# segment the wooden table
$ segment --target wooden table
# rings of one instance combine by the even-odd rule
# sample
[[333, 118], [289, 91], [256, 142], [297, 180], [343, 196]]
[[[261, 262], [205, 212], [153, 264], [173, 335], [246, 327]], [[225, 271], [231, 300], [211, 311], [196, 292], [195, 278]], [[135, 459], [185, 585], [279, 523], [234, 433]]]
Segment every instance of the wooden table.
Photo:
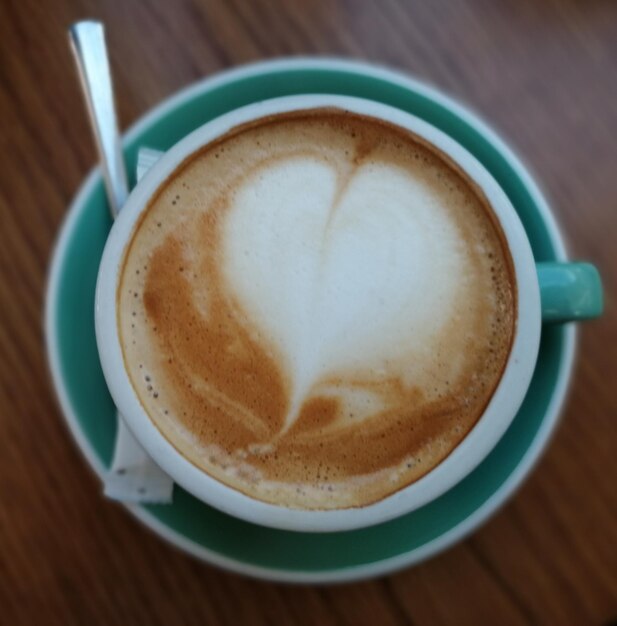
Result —
[[[612, 624], [617, 618], [617, 314], [614, 307], [617, 283], [617, 3], [608, 1], [483, 0], [418, 2], [386, 1], [182, 0], [175, 2], [92, 0], [3, 0], [0, 9], [0, 316], [0, 623], [5, 624], [380, 624]], [[296, 54], [328, 54], [379, 61], [421, 76], [476, 109], [510, 141], [541, 181], [570, 240], [572, 255], [598, 263], [606, 286], [606, 315], [581, 329], [578, 365], [564, 419], [545, 457], [515, 499], [468, 540], [420, 566], [374, 581], [335, 587], [297, 587], [257, 582], [211, 568], [173, 549], [145, 530], [121, 508], [103, 499], [98, 484], [70, 438], [57, 407], [47, 373], [41, 320], [46, 274], [54, 240], [70, 200], [96, 158], [67, 42], [66, 27], [84, 16], [106, 21], [122, 128], [180, 87], [217, 70], [256, 59]]]

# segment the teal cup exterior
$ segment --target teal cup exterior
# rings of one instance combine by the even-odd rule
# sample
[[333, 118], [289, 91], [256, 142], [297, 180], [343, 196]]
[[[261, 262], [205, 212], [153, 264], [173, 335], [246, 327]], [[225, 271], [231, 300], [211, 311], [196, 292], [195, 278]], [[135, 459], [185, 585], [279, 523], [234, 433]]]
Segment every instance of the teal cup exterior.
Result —
[[559, 263], [555, 262], [537, 263], [538, 282], [540, 287], [542, 319], [544, 323], [561, 323], [571, 321], [581, 321], [595, 318], [601, 315], [603, 310], [603, 292], [599, 272], [592, 264], [584, 262]]

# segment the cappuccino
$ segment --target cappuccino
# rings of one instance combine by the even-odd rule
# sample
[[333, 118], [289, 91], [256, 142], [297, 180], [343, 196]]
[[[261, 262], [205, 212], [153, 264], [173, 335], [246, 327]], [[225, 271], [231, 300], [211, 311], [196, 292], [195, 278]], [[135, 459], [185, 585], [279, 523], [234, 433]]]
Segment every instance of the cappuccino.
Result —
[[514, 336], [517, 304], [513, 265], [501, 228], [481, 190], [448, 157], [410, 132], [381, 120], [332, 108], [277, 114], [236, 128], [188, 157], [159, 188], [135, 226], [121, 266], [117, 295], [117, 320], [125, 366], [134, 389], [149, 418], [184, 457], [219, 481], [263, 502], [303, 509], [332, 509], [364, 506], [389, 496], [428, 473], [451, 453], [481, 417], [504, 371]]

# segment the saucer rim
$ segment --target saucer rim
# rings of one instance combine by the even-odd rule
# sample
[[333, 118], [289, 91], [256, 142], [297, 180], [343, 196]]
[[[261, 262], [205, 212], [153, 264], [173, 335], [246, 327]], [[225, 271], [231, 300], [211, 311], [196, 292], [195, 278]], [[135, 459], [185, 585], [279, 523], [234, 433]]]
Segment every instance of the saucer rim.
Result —
[[[348, 582], [387, 574], [418, 563], [448, 548], [479, 528], [516, 492], [534, 467], [550, 441], [566, 399], [575, 358], [577, 329], [573, 323], [564, 328], [563, 352], [556, 381], [549, 404], [535, 437], [515, 468], [497, 490], [465, 519], [446, 532], [421, 546], [398, 555], [366, 564], [320, 571], [316, 570], [306, 571], [253, 565], [220, 554], [186, 537], [181, 533], [170, 528], [141, 505], [124, 504], [125, 508], [147, 527], [175, 546], [204, 561], [230, 571], [275, 582], [324, 583]], [[223, 71], [189, 85], [161, 102], [133, 124], [123, 136], [123, 144], [127, 144], [170, 110], [206, 91], [248, 77], [280, 71], [319, 70], [342, 71], [367, 75], [393, 83], [420, 94], [451, 110], [454, 114], [486, 137], [508, 162], [530, 194], [547, 229], [557, 260], [568, 260], [562, 232], [540, 189], [520, 160], [492, 128], [488, 126], [470, 110], [426, 83], [394, 70], [370, 63], [333, 58], [296, 57], [258, 62]], [[70, 401], [61, 371], [58, 341], [55, 331], [57, 324], [55, 301], [67, 246], [86, 200], [100, 179], [99, 168], [94, 168], [85, 179], [69, 207], [53, 250], [46, 291], [44, 323], [49, 367], [57, 399], [70, 432], [92, 470], [101, 478], [106, 470], [85, 435]]]

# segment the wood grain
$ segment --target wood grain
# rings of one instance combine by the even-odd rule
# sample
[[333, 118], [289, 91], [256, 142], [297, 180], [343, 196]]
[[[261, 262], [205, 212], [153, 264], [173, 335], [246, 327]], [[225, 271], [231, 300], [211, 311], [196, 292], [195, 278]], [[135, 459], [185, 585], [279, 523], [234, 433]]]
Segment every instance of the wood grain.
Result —
[[[4, 0], [0, 5], [0, 613], [1, 624], [317, 624], [341, 626], [347, 624], [608, 624], [617, 621], [617, 337], [615, 236], [617, 232], [617, 3], [606, 0], [469, 0], [454, 2], [283, 0], [179, 0], [175, 2], [92, 0]], [[606, 290], [605, 318], [582, 327], [577, 371], [563, 422], [547, 454], [515, 499], [471, 538], [427, 563], [380, 580], [337, 587], [293, 587], [257, 582], [214, 570], [174, 550], [144, 530], [120, 508], [102, 499], [99, 487], [70, 440], [54, 400], [46, 369], [41, 316], [46, 273], [54, 239], [70, 199], [94, 161], [94, 150], [67, 44], [66, 26], [86, 16], [105, 20], [123, 128], [160, 100], [195, 79], [237, 64], [281, 55], [318, 54], [358, 57], [389, 64], [424, 78], [457, 97], [486, 117], [513, 145], [541, 181], [570, 240], [572, 255], [593, 260], [602, 269]]]

